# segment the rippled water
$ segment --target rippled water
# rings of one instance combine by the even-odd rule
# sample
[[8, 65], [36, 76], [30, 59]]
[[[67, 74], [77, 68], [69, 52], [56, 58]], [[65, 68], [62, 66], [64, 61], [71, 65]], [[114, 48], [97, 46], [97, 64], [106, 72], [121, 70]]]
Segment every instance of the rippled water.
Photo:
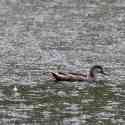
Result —
[[[125, 1], [123, 0], [45, 0], [1, 0], [0, 3], [0, 124], [3, 125], [76, 125], [124, 125], [125, 123], [125, 69]], [[103, 66], [106, 72], [111, 75], [104, 77], [100, 76], [96, 83], [80, 82], [55, 82], [49, 79], [48, 71], [65, 71], [88, 72], [91, 66], [98, 64]]]

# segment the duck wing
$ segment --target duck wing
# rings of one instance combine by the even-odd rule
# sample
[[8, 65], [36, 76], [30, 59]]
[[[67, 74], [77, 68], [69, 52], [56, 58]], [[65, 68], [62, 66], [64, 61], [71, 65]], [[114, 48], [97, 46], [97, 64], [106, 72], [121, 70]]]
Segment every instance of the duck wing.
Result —
[[58, 72], [59, 74], [64, 75], [68, 75], [68, 73], [62, 72]]
[[66, 79], [66, 75], [63, 73], [57, 73], [51, 72], [51, 73], [55, 79], [55, 80], [59, 81], [64, 80]]
[[80, 76], [87, 77], [87, 75], [85, 74], [79, 73], [69, 72], [69, 74], [76, 75], [76, 76]]
[[77, 74], [77, 75], [69, 73], [71, 74], [60, 73], [57, 73], [51, 72], [53, 76], [55, 79], [55, 80], [60, 81], [84, 81], [86, 78], [86, 76], [80, 75]]
[[58, 72], [59, 74], [66, 75], [73, 75], [80, 76], [87, 77], [87, 75], [82, 73], [78, 73], [70, 72], [64, 73], [66, 72]]

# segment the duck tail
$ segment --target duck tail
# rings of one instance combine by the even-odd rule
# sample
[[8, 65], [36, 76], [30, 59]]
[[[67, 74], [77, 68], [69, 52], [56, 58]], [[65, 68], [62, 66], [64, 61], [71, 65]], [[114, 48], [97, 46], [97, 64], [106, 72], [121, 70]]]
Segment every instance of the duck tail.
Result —
[[57, 74], [53, 72], [51, 72], [52, 76], [57, 80], [59, 80], [59, 78]]

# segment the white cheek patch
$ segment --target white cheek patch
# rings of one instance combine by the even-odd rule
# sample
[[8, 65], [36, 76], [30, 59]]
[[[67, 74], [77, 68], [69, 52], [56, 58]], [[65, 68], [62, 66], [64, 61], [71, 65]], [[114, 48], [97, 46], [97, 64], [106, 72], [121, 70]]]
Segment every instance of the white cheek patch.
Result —
[[95, 74], [97, 74], [99, 71], [99, 69], [96, 69], [92, 72]]
[[101, 69], [96, 69], [96, 72], [101, 72]]

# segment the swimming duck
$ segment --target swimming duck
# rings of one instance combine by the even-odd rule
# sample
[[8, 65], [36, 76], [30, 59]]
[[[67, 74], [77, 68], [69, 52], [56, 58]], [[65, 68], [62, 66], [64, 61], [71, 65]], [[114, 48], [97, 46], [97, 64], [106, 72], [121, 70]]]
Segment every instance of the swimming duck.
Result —
[[90, 70], [88, 74], [77, 73], [67, 72], [69, 73], [57, 72], [58, 73], [51, 72], [51, 73], [53, 77], [56, 81], [95, 81], [96, 79], [96, 74], [99, 73], [104, 74], [102, 75], [107, 75], [103, 70], [102, 66], [98, 65], [94, 65]]

